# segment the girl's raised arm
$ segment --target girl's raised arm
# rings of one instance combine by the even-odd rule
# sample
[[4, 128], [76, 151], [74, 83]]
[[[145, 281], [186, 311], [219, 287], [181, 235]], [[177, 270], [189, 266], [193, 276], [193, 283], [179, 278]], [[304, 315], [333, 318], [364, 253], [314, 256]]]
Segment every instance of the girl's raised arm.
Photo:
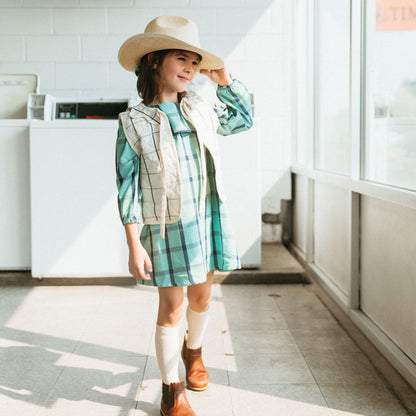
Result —
[[221, 135], [229, 135], [248, 130], [252, 127], [253, 123], [251, 108], [251, 103], [250, 96], [244, 84], [237, 80], [232, 80], [225, 68], [217, 70], [201, 70], [200, 72], [205, 75], [218, 84], [217, 95], [224, 106], [216, 110], [220, 123], [217, 133]]

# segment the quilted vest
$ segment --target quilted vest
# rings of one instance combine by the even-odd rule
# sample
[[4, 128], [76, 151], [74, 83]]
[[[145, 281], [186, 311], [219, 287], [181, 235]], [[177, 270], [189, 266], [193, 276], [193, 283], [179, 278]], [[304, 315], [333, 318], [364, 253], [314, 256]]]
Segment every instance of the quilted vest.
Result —
[[[179, 220], [181, 213], [181, 183], [179, 161], [168, 117], [160, 109], [140, 103], [119, 114], [119, 120], [122, 124], [126, 138], [131, 147], [140, 159], [140, 179], [142, 215], [144, 224], [160, 224], [160, 233], [163, 239], [165, 234], [165, 224], [175, 223]], [[207, 181], [205, 148], [209, 151], [214, 162], [216, 186], [219, 198], [224, 201], [225, 197], [220, 178], [221, 173], [219, 164], [217, 134], [219, 123], [218, 117], [212, 107], [200, 97], [193, 93], [189, 93], [180, 101], [180, 109], [183, 115], [195, 128], [201, 155], [202, 187], [199, 203], [199, 212], [203, 216], [205, 208], [205, 200]]]

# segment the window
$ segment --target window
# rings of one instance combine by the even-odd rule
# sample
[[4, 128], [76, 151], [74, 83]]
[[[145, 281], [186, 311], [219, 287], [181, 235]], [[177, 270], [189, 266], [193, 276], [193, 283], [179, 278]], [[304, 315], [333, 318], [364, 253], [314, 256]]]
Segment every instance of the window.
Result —
[[366, 133], [364, 167], [364, 179], [394, 186], [416, 190], [416, 54], [410, 52], [416, 43], [416, 0], [372, 0], [367, 2], [366, 37], [366, 77], [365, 81], [366, 105]]
[[308, 133], [308, 121], [310, 121], [308, 114], [308, 88], [310, 88], [308, 81], [308, 72], [313, 69], [308, 61], [308, 31], [310, 22], [308, 22], [308, 10], [307, 3], [298, 1], [296, 7], [296, 23], [295, 27], [296, 51], [296, 76], [295, 80], [296, 84], [296, 147], [295, 158], [296, 164], [303, 166], [307, 166], [308, 156], [308, 140], [311, 136]]
[[317, 83], [316, 88], [317, 108], [316, 169], [324, 170], [346, 175], [350, 175], [350, 130], [349, 126], [350, 102], [350, 0], [317, 0], [317, 20], [316, 24], [317, 32]]

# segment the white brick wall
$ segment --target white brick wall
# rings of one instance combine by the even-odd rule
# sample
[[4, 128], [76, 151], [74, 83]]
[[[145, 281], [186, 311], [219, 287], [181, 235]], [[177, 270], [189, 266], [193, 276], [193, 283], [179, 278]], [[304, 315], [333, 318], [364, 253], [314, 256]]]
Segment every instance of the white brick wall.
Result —
[[[142, 32], [149, 21], [160, 14], [174, 14], [189, 17], [198, 24], [202, 46], [223, 57], [230, 72], [243, 81], [255, 96], [255, 112], [261, 126], [263, 212], [280, 212], [280, 198], [290, 198], [287, 172], [291, 158], [291, 136], [292, 28], [292, 0], [75, 0], [0, 0], [0, 72], [15, 73], [37, 73], [40, 77], [40, 90], [59, 96], [77, 96], [114, 98], [127, 97], [135, 93], [135, 76], [121, 68], [117, 61], [118, 48], [125, 39], [134, 34]], [[276, 239], [276, 232], [264, 224], [264, 240]]]
[[52, 11], [49, 9], [25, 8], [6, 8], [1, 9], [0, 18], [0, 34], [30, 35], [39, 34], [52, 34]]
[[1, 0], [0, 5], [0, 6], [5, 7], [9, 7], [22, 6], [23, 4], [23, 0]]
[[60, 8], [58, 9], [53, 9], [53, 26], [54, 34], [72, 34], [76, 33], [81, 34], [106, 34], [107, 30], [107, 10], [104, 8]]
[[26, 58], [28, 62], [60, 62], [64, 61], [69, 62], [79, 61], [80, 57], [79, 36], [60, 36], [54, 35], [40, 36], [34, 35], [26, 38]]
[[105, 37], [105, 41], [103, 41], [103, 36], [97, 35], [93, 35], [91, 36], [82, 36], [82, 42], [81, 46], [82, 54], [82, 60], [88, 62], [114, 62], [117, 56], [120, 45], [125, 41], [126, 37], [125, 35], [108, 35]]
[[270, 8], [237, 7], [227, 8], [223, 7], [217, 14], [217, 33], [224, 35], [232, 34], [236, 34], [244, 36], [248, 34], [270, 34], [272, 30], [271, 12]]
[[100, 63], [58, 63], [55, 65], [56, 69], [56, 88], [79, 89], [89, 88], [87, 89], [101, 88], [104, 86], [109, 86], [109, 69], [108, 65], [103, 65]]
[[25, 58], [25, 40], [23, 36], [14, 36], [0, 35], [0, 54], [2, 62], [24, 62]]
[[24, 6], [37, 7], [63, 7], [76, 6], [77, 4], [77, 0], [23, 0], [23, 4]]

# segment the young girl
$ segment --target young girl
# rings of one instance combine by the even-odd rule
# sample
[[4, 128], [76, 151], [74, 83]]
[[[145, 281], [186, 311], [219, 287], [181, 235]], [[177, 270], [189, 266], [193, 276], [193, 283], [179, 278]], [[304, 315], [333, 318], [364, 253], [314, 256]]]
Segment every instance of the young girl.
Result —
[[[203, 336], [207, 326], [214, 270], [229, 271], [240, 267], [230, 222], [224, 203], [224, 193], [221, 185], [216, 134], [227, 135], [250, 129], [252, 122], [249, 94], [243, 84], [230, 78], [221, 59], [200, 48], [196, 26], [192, 21], [181, 17], [162, 16], [150, 21], [143, 34], [135, 35], [124, 42], [119, 51], [119, 62], [125, 69], [136, 72], [137, 88], [143, 102], [121, 113], [116, 149], [116, 162], [119, 211], [125, 229], [129, 251], [129, 271], [140, 283], [158, 287], [159, 303], [155, 339], [157, 359], [162, 378], [161, 415], [166, 416], [188, 416], [195, 415], [186, 398], [184, 386], [178, 375], [178, 361], [181, 354], [186, 368], [186, 384], [189, 389], [203, 391], [208, 387], [209, 377], [201, 358]], [[217, 96], [225, 105], [217, 112], [198, 95], [184, 91], [199, 70], [218, 85]], [[187, 286], [188, 306], [186, 312], [188, 327], [181, 349], [179, 329], [183, 311], [183, 286]], [[143, 221], [143, 228], [139, 230], [139, 220]]]

